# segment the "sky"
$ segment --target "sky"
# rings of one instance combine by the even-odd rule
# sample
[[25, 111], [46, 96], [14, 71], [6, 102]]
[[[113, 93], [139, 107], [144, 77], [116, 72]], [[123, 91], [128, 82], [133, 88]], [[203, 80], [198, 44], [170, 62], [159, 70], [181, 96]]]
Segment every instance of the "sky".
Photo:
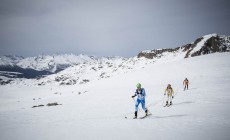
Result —
[[193, 42], [197, 38], [207, 34], [216, 33], [220, 35], [230, 35], [230, 1], [228, 0], [0, 0], [0, 55], [36, 56], [40, 54], [62, 54], [66, 53], [79, 54], [83, 54], [99, 56], [120, 56], [127, 57], [136, 56], [141, 50], [149, 50], [161, 48], [173, 48]]

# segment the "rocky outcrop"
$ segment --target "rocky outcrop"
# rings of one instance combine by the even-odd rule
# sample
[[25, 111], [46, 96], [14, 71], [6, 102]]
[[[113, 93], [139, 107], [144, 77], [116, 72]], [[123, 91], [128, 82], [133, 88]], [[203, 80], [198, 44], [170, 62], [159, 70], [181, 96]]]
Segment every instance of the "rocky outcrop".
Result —
[[177, 53], [181, 48], [182, 52], [184, 52], [186, 53], [184, 57], [185, 58], [198, 56], [207, 54], [211, 53], [220, 52], [229, 52], [230, 50], [230, 36], [220, 36], [216, 34], [211, 34], [199, 38], [197, 39], [192, 43], [184, 45], [180, 47], [174, 48], [164, 49], [160, 49], [148, 51], [143, 51], [138, 54], [138, 58], [143, 57], [148, 58], [146, 59], [160, 58], [165, 52], [170, 53]]
[[143, 51], [139, 53], [137, 57], [139, 58], [142, 57], [149, 58], [147, 59], [160, 58], [161, 57], [163, 53], [168, 52], [174, 53], [178, 51], [180, 47], [176, 48], [172, 49], [173, 48], [165, 49], [160, 49], [148, 51]]
[[[190, 54], [190, 52], [187, 52], [185, 59], [186, 58], [190, 57], [188, 56], [190, 55], [192, 57], [208, 54], [218, 52], [229, 52], [230, 50], [229, 51], [230, 45], [229, 47], [230, 37], [227, 36], [223, 37], [225, 36], [221, 36], [215, 35], [217, 36], [213, 36], [206, 40], [202, 46], [201, 49], [195, 52]], [[189, 50], [192, 51], [192, 50], [193, 49]], [[194, 44], [196, 45], [195, 42]]]

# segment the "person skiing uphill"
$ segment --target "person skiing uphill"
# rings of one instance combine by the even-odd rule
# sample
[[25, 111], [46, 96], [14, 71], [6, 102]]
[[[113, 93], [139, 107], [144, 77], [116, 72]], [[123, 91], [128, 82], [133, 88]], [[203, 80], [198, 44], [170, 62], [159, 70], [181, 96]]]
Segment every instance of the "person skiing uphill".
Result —
[[[166, 101], [166, 105], [164, 106], [171, 105], [172, 105], [172, 98], [174, 97], [174, 93], [173, 89], [169, 83], [167, 87], [165, 90], [165, 93], [164, 94], [165, 96], [167, 92], [168, 100]], [[169, 103], [170, 100], [170, 105]]]
[[148, 115], [148, 111], [146, 107], [145, 106], [145, 95], [146, 97], [145, 89], [143, 88], [141, 88], [141, 84], [139, 82], [136, 86], [137, 88], [135, 94], [131, 97], [133, 98], [137, 96], [137, 98], [135, 106], [135, 114], [134, 119], [138, 118], [137, 117], [138, 107], [141, 102], [142, 108], [145, 112], [146, 117]]
[[187, 87], [187, 91], [188, 90], [188, 86], [189, 82], [187, 78], [183, 81], [184, 89], [185, 91]]

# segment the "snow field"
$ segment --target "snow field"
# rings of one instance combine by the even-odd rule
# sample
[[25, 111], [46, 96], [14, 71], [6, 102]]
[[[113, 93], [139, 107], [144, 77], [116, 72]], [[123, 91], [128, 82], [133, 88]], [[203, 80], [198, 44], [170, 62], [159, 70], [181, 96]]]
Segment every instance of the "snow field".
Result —
[[[229, 94], [230, 86], [230, 62], [229, 64], [230, 53], [217, 53], [208, 55], [160, 64], [149, 64], [146, 68], [124, 74], [117, 75], [110, 78], [97, 81], [96, 80], [84, 85], [66, 86], [49, 85], [45, 86], [16, 86], [14, 85], [0, 86], [0, 139], [8, 140], [19, 139], [28, 140], [32, 139], [36, 140], [69, 139], [85, 139], [89, 140], [94, 139], [110, 139], [114, 140], [121, 139], [130, 139], [134, 140], [141, 139], [150, 140], [154, 139], [163, 140], [173, 139], [182, 140], [192, 140], [196, 139], [201, 140], [205, 139], [214, 140], [225, 140], [229, 139], [230, 121], [230, 108], [229, 110], [230, 98]], [[153, 115], [143, 119], [134, 120], [129, 118], [133, 117], [135, 103], [131, 97], [135, 91], [135, 86], [139, 81], [145, 89], [147, 94], [146, 100], [146, 104]], [[162, 107], [164, 90], [169, 82], [172, 86], [176, 95], [173, 101], [173, 106], [169, 107]], [[33, 105], [46, 104], [51, 102], [57, 102], [61, 104], [57, 106], [32, 108]], [[187, 77], [190, 81], [189, 90], [183, 92], [183, 80]], [[143, 110], [138, 115], [143, 115]]]

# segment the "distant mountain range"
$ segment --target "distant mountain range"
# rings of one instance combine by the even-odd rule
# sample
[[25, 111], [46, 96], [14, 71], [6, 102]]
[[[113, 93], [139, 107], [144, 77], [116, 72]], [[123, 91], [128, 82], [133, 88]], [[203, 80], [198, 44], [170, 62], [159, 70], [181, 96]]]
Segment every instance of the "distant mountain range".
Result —
[[194, 42], [175, 48], [148, 50], [140, 52], [137, 56], [129, 58], [117, 57], [99, 57], [83, 55], [63, 54], [65, 55], [42, 55], [35, 57], [28, 57], [26, 58], [18, 56], [0, 56], [0, 84], [3, 85], [11, 83], [17, 84], [22, 83], [21, 81], [32, 80], [23, 84], [28, 84], [43, 85], [47, 84], [52, 83], [63, 85], [83, 84], [89, 82], [93, 80], [99, 80], [102, 78], [107, 78], [120, 73], [127, 73], [127, 72], [146, 67], [150, 63], [165, 63], [171, 61], [179, 60], [187, 58], [192, 57], [218, 52], [230, 52], [230, 36], [220, 35], [214, 34], [210, 34], [199, 38], [194, 41]]

